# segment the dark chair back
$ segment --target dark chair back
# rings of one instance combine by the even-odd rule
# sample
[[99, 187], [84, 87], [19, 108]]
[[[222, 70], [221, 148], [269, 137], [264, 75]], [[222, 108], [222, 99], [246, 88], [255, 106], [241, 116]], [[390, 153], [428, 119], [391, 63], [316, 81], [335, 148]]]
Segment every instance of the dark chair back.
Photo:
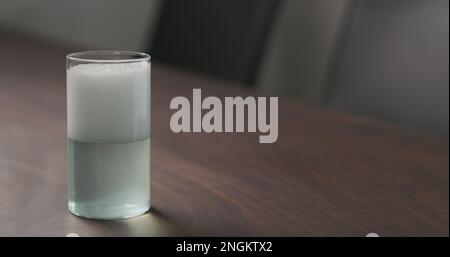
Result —
[[205, 73], [225, 79], [237, 81], [249, 85], [254, 83], [261, 57], [277, 7], [281, 1], [277, 0], [246, 0], [242, 1], [236, 0], [219, 1], [211, 0], [166, 0], [163, 4], [159, 22], [150, 51], [153, 60]]

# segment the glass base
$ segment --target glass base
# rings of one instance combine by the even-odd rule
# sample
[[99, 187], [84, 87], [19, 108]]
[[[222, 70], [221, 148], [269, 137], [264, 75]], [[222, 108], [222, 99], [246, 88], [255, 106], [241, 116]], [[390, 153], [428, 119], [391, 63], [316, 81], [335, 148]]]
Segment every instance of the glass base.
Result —
[[131, 204], [123, 206], [116, 206], [118, 207], [110, 206], [100, 206], [96, 204], [82, 203], [69, 202], [69, 209], [71, 213], [77, 216], [90, 219], [108, 220], [119, 219], [123, 219], [136, 217], [146, 213], [150, 208], [150, 202], [148, 201], [141, 204]]

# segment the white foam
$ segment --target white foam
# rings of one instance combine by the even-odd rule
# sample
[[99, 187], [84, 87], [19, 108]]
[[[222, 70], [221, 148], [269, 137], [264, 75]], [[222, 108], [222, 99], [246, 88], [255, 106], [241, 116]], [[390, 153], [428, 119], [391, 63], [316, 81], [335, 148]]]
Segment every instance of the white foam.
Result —
[[71, 67], [67, 72], [67, 93], [68, 135], [71, 139], [84, 142], [100, 143], [111, 142], [127, 142], [139, 140], [149, 137], [150, 127], [150, 64], [143, 62], [137, 63], [97, 64], [82, 64]]

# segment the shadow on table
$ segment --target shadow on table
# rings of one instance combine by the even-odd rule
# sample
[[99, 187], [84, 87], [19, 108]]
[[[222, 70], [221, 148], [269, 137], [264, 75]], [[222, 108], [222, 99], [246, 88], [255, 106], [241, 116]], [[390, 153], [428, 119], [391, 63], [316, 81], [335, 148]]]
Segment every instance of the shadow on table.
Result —
[[86, 225], [90, 231], [84, 231], [86, 234], [79, 234], [79, 236], [172, 236], [179, 235], [182, 233], [178, 227], [156, 208], [152, 207], [148, 212], [140, 216], [133, 218], [117, 220], [94, 220], [77, 217], [77, 221], [72, 224], [74, 228]]

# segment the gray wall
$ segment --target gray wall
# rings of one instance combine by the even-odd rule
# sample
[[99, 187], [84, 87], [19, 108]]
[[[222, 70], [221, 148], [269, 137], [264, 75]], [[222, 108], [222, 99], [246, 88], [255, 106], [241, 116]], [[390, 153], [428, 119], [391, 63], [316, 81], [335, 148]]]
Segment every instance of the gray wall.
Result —
[[374, 1], [366, 0], [356, 1], [357, 5], [356, 11], [337, 72], [336, 82], [333, 87], [331, 106], [369, 115], [424, 130], [448, 135], [449, 125], [449, 0], [380, 0]]
[[127, 50], [137, 50], [146, 49], [148, 42], [153, 31], [159, 8], [160, 0], [132, 0], [126, 1], [118, 0], [6, 0], [0, 0], [0, 27], [17, 30], [35, 35], [64, 44], [70, 44], [91, 49], [95, 48]]
[[[274, 26], [263, 60], [257, 82], [258, 87], [280, 95], [288, 96], [312, 102], [321, 103], [324, 93], [330, 92], [330, 106], [360, 113], [424, 130], [448, 134], [449, 124], [449, 49], [449, 1], [443, 0], [284, 0]], [[161, 0], [94, 0], [39, 0], [0, 0], [0, 27], [29, 33], [53, 41], [91, 49], [147, 50], [158, 18]], [[342, 37], [346, 39], [342, 49], [340, 44]], [[353, 2], [357, 9], [349, 8]], [[350, 9], [354, 15], [348, 16]], [[337, 56], [340, 61], [336, 63]]]

